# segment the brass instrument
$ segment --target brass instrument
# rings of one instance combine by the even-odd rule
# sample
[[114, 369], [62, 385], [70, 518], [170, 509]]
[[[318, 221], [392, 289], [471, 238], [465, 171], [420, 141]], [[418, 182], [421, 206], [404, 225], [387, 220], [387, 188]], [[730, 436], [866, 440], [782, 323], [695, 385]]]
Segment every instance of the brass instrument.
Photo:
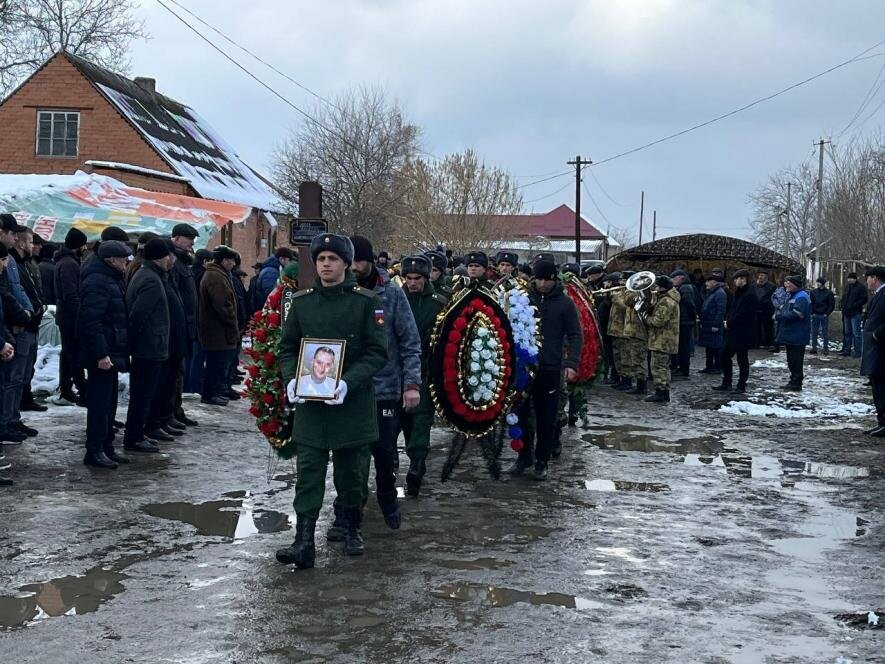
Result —
[[652, 289], [654, 285], [656, 277], [654, 273], [650, 271], [642, 271], [634, 274], [628, 278], [625, 286], [626, 290], [635, 293], [637, 300], [633, 307], [639, 316], [643, 321], [650, 313], [656, 301], [656, 294]]
[[600, 289], [598, 289], [591, 291], [593, 295], [604, 295], [609, 293], [618, 292], [625, 290], [627, 286], [618, 286]]

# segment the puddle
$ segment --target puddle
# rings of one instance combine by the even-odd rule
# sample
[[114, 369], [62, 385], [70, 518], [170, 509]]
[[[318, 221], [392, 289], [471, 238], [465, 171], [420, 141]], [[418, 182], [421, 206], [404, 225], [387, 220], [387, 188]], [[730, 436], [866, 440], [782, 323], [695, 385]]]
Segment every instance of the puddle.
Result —
[[682, 434], [670, 432], [670, 438], [666, 430], [656, 430], [653, 435], [646, 432], [651, 430], [642, 427], [626, 426], [613, 428], [607, 427], [591, 427], [591, 429], [599, 429], [601, 433], [590, 433], [582, 435], [582, 440], [604, 450], [656, 453], [687, 454], [715, 454], [722, 450], [723, 444], [714, 436], [702, 436], [687, 438]]
[[852, 479], [869, 477], [870, 473], [868, 468], [778, 458], [764, 455], [756, 456], [743, 455], [732, 449], [725, 449], [722, 453], [711, 456], [695, 454], [686, 454], [683, 461], [684, 465], [693, 466], [710, 466], [721, 472], [740, 477], [755, 479], [781, 479], [786, 486], [804, 478], [833, 479]]
[[366, 615], [364, 616], [358, 616], [351, 618], [348, 622], [349, 625], [359, 628], [364, 628], [375, 627], [385, 623], [386, 619], [380, 616]]
[[0, 626], [7, 628], [19, 627], [53, 617], [65, 615], [79, 615], [96, 611], [100, 605], [125, 590], [122, 582], [128, 575], [96, 567], [79, 576], [64, 576], [41, 583], [31, 584], [20, 587], [21, 596], [0, 596]]
[[540, 593], [466, 582], [459, 582], [445, 585], [432, 593], [435, 597], [482, 604], [487, 604], [494, 607], [506, 607], [521, 603], [537, 606], [557, 606], [581, 610], [607, 608], [605, 604], [577, 596], [558, 593]]
[[440, 566], [451, 569], [471, 571], [478, 570], [496, 570], [505, 568], [515, 564], [513, 561], [501, 559], [489, 558], [479, 558], [472, 560], [444, 560], [439, 562]]
[[141, 509], [151, 516], [159, 518], [183, 522], [194, 526], [199, 534], [207, 536], [217, 536], [235, 539], [243, 538], [259, 533], [273, 533], [291, 529], [288, 515], [271, 510], [253, 509], [249, 500], [249, 492], [237, 491], [224, 494], [228, 499], [197, 503], [177, 502], [148, 504]]
[[670, 487], [666, 484], [651, 482], [635, 482], [619, 480], [614, 480], [597, 479], [593, 480], [585, 480], [584, 485], [587, 490], [608, 492], [621, 491], [646, 492], [670, 492]]

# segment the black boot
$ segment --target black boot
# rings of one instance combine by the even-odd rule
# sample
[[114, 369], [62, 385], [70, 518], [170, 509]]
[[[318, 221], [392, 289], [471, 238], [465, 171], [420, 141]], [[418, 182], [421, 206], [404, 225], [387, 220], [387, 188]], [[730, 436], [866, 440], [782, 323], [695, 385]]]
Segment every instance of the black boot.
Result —
[[378, 500], [384, 520], [390, 529], [399, 529], [401, 524], [401, 514], [398, 503], [396, 489], [391, 492], [383, 494], [378, 494]]
[[533, 462], [531, 458], [526, 458], [520, 455], [516, 460], [505, 472], [511, 475], [517, 476], [523, 474], [525, 470], [532, 466]]
[[426, 464], [423, 459], [418, 461], [412, 461], [406, 477], [406, 493], [410, 496], [418, 496], [424, 475], [426, 471]]
[[645, 402], [659, 403], [668, 402], [670, 401], [669, 390], [656, 388], [654, 394], [646, 397]]
[[647, 392], [647, 379], [637, 379], [635, 387], [634, 387], [625, 391], [626, 394], [635, 394], [645, 396]]
[[360, 531], [360, 527], [362, 519], [362, 510], [359, 506], [355, 508], [342, 508], [346, 524], [346, 530], [344, 544], [344, 554], [354, 556], [363, 555], [364, 551], [364, 542]]
[[739, 382], [732, 392], [734, 393], [741, 394], [746, 393], [747, 389], [746, 388], [746, 384], [744, 383]]
[[338, 505], [337, 500], [333, 503], [334, 519], [332, 524], [327, 531], [326, 536], [327, 542], [340, 542], [344, 541], [346, 532], [346, 526], [342, 510], [342, 508]]
[[130, 463], [130, 459], [126, 456], [121, 453], [116, 452], [112, 445], [105, 448], [104, 452], [106, 457], [112, 461], [118, 464], [126, 464]]
[[621, 391], [626, 391], [630, 390], [633, 386], [633, 381], [631, 377], [622, 377], [620, 382], [616, 385], [612, 386], [614, 390], [615, 389]]
[[712, 388], [713, 390], [718, 391], [728, 391], [732, 390], [732, 385], [731, 381], [727, 381], [723, 380], [721, 384]]
[[96, 451], [88, 450], [85, 455], [84, 460], [84, 464], [92, 467], [110, 469], [115, 469], [119, 466], [115, 462], [108, 458], [102, 450]]
[[276, 559], [282, 564], [293, 564], [300, 569], [312, 568], [315, 564], [315, 546], [314, 539], [316, 520], [299, 514], [296, 518], [296, 536], [292, 545], [276, 551]]

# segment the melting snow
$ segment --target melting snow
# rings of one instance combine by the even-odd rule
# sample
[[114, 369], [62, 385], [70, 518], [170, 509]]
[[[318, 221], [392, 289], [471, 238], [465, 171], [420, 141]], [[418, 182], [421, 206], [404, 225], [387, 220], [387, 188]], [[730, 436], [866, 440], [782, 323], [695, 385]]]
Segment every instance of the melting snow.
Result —
[[844, 403], [834, 399], [821, 398], [811, 399], [805, 401], [806, 407], [793, 408], [775, 403], [765, 404], [759, 404], [747, 401], [732, 401], [720, 407], [719, 412], [737, 415], [746, 415], [760, 417], [775, 417], [789, 419], [797, 419], [831, 417], [856, 417], [870, 414], [875, 411], [872, 405], [858, 402], [852, 403]]
[[[53, 345], [40, 345], [38, 349], [34, 376], [31, 382], [32, 391], [35, 395], [42, 396], [53, 394], [58, 390], [60, 357], [61, 347]], [[119, 398], [128, 400], [129, 392], [129, 373], [120, 373], [119, 378]]]

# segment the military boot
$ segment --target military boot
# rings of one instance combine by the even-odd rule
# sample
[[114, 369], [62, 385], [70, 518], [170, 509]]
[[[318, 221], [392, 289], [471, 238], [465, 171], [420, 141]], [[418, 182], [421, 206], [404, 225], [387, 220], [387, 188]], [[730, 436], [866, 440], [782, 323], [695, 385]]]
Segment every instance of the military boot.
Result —
[[424, 475], [426, 471], [426, 463], [424, 459], [416, 461], [411, 461], [409, 469], [406, 478], [406, 493], [410, 496], [418, 496]]
[[401, 515], [398, 503], [396, 489], [391, 492], [382, 494], [378, 494], [378, 500], [382, 513], [384, 519], [389, 528], [394, 529], [399, 529], [401, 522]]
[[658, 403], [670, 402], [669, 389], [664, 389], [656, 388], [654, 394], [647, 397], [643, 400], [647, 402]]
[[344, 541], [346, 532], [346, 526], [342, 510], [342, 508], [338, 505], [337, 500], [333, 503], [334, 517], [332, 525], [327, 529], [326, 538], [328, 542], [340, 542]]
[[622, 377], [619, 384], [611, 386], [615, 389], [621, 391], [626, 391], [630, 390], [633, 386], [633, 381], [631, 377]]
[[364, 551], [364, 542], [360, 531], [360, 527], [362, 519], [362, 510], [359, 506], [355, 508], [342, 508], [346, 524], [346, 529], [344, 543], [344, 554], [354, 556], [363, 555]]
[[635, 387], [632, 388], [625, 391], [626, 394], [635, 394], [644, 396], [647, 392], [647, 379], [637, 379]]
[[276, 551], [276, 559], [282, 564], [293, 564], [300, 569], [312, 568], [315, 564], [315, 546], [314, 539], [316, 520], [302, 515], [298, 514], [296, 525], [296, 536], [292, 545]]
[[731, 381], [727, 381], [723, 380], [721, 384], [712, 388], [713, 390], [718, 391], [728, 391], [732, 390], [732, 385]]

